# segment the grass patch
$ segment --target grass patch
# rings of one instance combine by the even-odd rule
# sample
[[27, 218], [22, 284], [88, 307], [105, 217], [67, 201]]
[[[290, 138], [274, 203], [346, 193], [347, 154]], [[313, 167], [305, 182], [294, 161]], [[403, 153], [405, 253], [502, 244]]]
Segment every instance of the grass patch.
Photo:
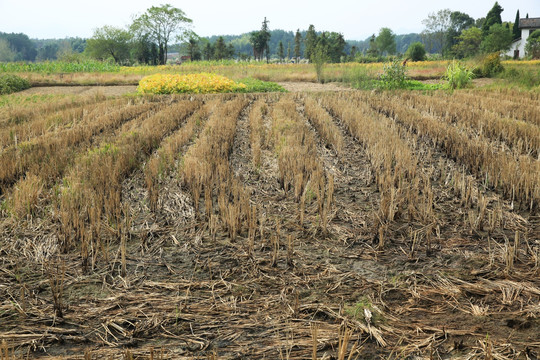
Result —
[[111, 63], [87, 59], [87, 60], [80, 62], [49, 61], [43, 62], [37, 62], [33, 63], [29, 62], [0, 62], [0, 72], [22, 73], [26, 73], [30, 72], [35, 73], [44, 73], [48, 74], [57, 73], [102, 72], [116, 72], [120, 71], [121, 67]]
[[286, 92], [286, 90], [280, 85], [274, 82], [266, 81], [261, 80], [252, 78], [246, 78], [239, 80], [239, 83], [246, 85], [246, 87], [239, 92], [251, 93], [256, 92]]
[[53, 102], [69, 96], [64, 94], [38, 94], [26, 95], [18, 94], [14, 93], [0, 96], [0, 106], [4, 106], [11, 105], [11, 106], [18, 105], [34, 105], [49, 102]]
[[506, 80], [507, 84], [513, 87], [523, 88], [528, 90], [536, 88], [540, 88], [540, 67], [534, 68], [522, 68], [510, 67], [505, 69], [498, 77]]
[[407, 80], [404, 89], [411, 90], [420, 90], [422, 91], [439, 90], [444, 88], [444, 85], [439, 83], [426, 83], [416, 80]]

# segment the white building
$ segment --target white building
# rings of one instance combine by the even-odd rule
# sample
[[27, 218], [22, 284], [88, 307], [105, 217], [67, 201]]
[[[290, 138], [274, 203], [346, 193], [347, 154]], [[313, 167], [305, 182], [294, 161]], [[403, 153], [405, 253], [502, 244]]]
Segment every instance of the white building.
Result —
[[536, 30], [540, 28], [540, 18], [522, 18], [519, 22], [519, 27], [521, 30], [521, 37], [513, 42], [509, 51], [505, 54], [516, 59], [519, 58], [523, 58], [525, 55], [525, 46], [528, 38], [531, 33]]

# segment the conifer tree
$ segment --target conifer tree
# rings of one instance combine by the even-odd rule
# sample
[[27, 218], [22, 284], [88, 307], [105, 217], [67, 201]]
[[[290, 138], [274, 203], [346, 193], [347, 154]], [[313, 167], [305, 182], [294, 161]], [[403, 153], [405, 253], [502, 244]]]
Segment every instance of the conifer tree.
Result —
[[284, 47], [282, 42], [281, 39], [278, 45], [278, 55], [280, 62], [282, 62], [284, 58], [285, 54], [284, 53]]
[[515, 21], [513, 27], [513, 40], [515, 40], [521, 37], [521, 32], [519, 28], [519, 24], [520, 16], [519, 10], [518, 8], [516, 15]]
[[496, 1], [493, 7], [488, 13], [486, 17], [486, 19], [482, 27], [482, 31], [484, 36], [487, 36], [492, 25], [497, 24], [501, 24], [502, 26], [502, 21], [501, 14], [504, 10], [498, 3]]
[[217, 40], [214, 46], [214, 52], [213, 56], [215, 60], [221, 60], [227, 58], [227, 48], [224, 39], [221, 35]]
[[295, 35], [295, 44], [294, 48], [295, 60], [296, 64], [299, 60], [301, 55], [301, 49], [302, 37], [300, 32], [298, 28], [297, 31]]
[[291, 46], [290, 41], [288, 41], [287, 52], [287, 59], [290, 60], [291, 56]]
[[304, 57], [311, 61], [311, 55], [312, 57], [314, 51], [317, 44], [317, 33], [316, 33], [314, 25], [310, 25], [306, 34], [305, 42], [305, 46]]

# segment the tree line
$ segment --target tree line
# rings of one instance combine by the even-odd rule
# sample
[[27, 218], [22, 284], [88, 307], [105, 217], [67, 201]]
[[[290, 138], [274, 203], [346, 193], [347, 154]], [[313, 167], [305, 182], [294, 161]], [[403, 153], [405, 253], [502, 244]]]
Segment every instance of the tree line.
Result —
[[[311, 60], [318, 45], [328, 62], [358, 61], [363, 62], [381, 61], [388, 56], [404, 54], [414, 60], [424, 60], [426, 53], [437, 54], [444, 58], [461, 58], [473, 56], [480, 53], [488, 53], [508, 50], [512, 42], [521, 36], [519, 28], [520, 15], [518, 11], [514, 22], [503, 22], [501, 18], [503, 8], [496, 2], [484, 18], [475, 19], [463, 12], [444, 9], [431, 14], [422, 22], [426, 29], [420, 34], [397, 35], [389, 28], [385, 26], [364, 41], [346, 41], [341, 33], [316, 30], [314, 24], [304, 31], [270, 30], [269, 20], [264, 19], [260, 30], [236, 36], [215, 36], [206, 38], [197, 36], [191, 29], [192, 20], [181, 10], [170, 5], [153, 6], [144, 13], [135, 17], [132, 23], [126, 28], [106, 26], [96, 29], [90, 39], [73, 38], [58, 40], [31, 40], [24, 34], [0, 33], [0, 61], [38, 61], [59, 59], [67, 61], [75, 61], [82, 55], [126, 65], [137, 63], [154, 65], [165, 64], [169, 52], [178, 52], [188, 56], [191, 61], [205, 60], [247, 59], [289, 61]], [[534, 57], [540, 57], [540, 31], [531, 36], [528, 53]]]
[[520, 14], [518, 9], [514, 22], [503, 22], [501, 15], [504, 10], [497, 1], [484, 18], [475, 19], [465, 13], [443, 9], [429, 15], [423, 22], [425, 29], [422, 33], [422, 40], [428, 52], [437, 53], [446, 58], [461, 58], [470, 57], [482, 53], [504, 52], [510, 49], [512, 42], [521, 37], [521, 32], [519, 28]]

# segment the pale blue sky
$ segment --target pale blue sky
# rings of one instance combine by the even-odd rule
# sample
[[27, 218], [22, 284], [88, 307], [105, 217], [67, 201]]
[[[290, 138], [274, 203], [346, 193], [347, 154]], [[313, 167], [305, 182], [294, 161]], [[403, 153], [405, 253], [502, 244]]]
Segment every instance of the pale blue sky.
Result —
[[[306, 29], [310, 24], [314, 24], [317, 30], [335, 31], [343, 33], [346, 39], [361, 40], [378, 31], [382, 27], [388, 27], [398, 34], [422, 31], [423, 27], [421, 22], [431, 12], [446, 8], [464, 12], [475, 18], [484, 17], [495, 2], [494, 0], [454, 0], [450, 1], [402, 0], [323, 0], [302, 1], [286, 0], [227, 0], [215, 1], [193, 0], [131, 0], [127, 1], [101, 0], [82, 1], [77, 0], [0, 0], [0, 32], [23, 32], [34, 38], [61, 38], [71, 36], [90, 37], [95, 28], [107, 25], [122, 27], [130, 23], [133, 15], [142, 13], [151, 6], [168, 3], [183, 10], [194, 23], [194, 30], [201, 36], [225, 34], [238, 34], [259, 29], [264, 16], [268, 18], [270, 28], [287, 30]], [[530, 17], [540, 17], [540, 0], [498, 0], [504, 10], [502, 16], [504, 21], [514, 21], [516, 11], [519, 7], [522, 16], [529, 12]]]

